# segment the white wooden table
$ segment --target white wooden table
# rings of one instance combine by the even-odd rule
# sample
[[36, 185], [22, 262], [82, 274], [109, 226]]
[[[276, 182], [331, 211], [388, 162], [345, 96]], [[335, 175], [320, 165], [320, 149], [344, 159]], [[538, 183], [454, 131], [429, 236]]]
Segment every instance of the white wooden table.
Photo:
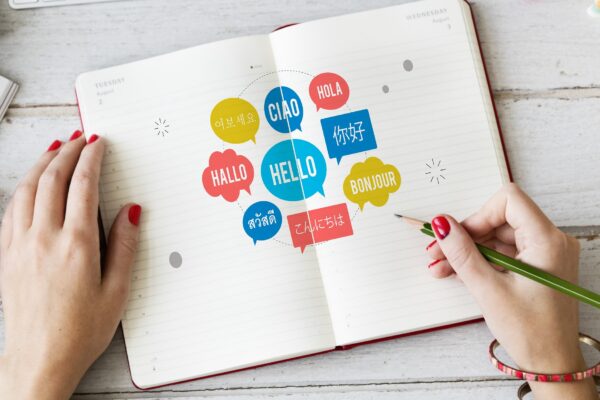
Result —
[[[478, 0], [472, 1], [515, 179], [563, 229], [579, 238], [582, 246], [581, 281], [592, 290], [600, 290], [600, 19], [589, 18], [585, 11], [591, 0], [550, 1], [518, 0]], [[80, 126], [74, 95], [74, 80], [80, 72], [127, 62], [207, 42], [248, 34], [265, 33], [284, 23], [302, 21], [389, 5], [397, 1], [323, 0], [316, 1], [266, 0], [259, 2], [224, 0], [140, 0], [19, 12], [9, 9], [6, 0], [0, 0], [0, 73], [21, 83], [21, 89], [0, 127], [0, 214], [21, 176], [54, 138], [65, 137]], [[122, 335], [119, 331], [107, 352], [98, 360], [80, 384], [74, 399], [158, 398], [311, 399], [512, 399], [518, 384], [497, 373], [487, 362], [486, 348], [491, 336], [484, 324], [477, 324], [400, 339], [358, 348], [146, 392], [139, 392], [130, 383]], [[581, 306], [582, 331], [600, 337], [600, 314], [590, 307]], [[4, 341], [0, 332], [0, 350]]]

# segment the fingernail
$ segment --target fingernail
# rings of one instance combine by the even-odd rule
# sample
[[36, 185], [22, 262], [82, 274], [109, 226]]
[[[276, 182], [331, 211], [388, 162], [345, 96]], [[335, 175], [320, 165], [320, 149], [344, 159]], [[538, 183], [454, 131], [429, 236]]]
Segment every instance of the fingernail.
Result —
[[47, 150], [48, 152], [56, 150], [61, 147], [62, 143], [60, 140], [54, 140], [50, 146], [49, 146]]
[[131, 206], [128, 213], [128, 217], [131, 224], [138, 226], [142, 210], [141, 206], [136, 204]]
[[447, 219], [443, 216], [436, 216], [432, 221], [432, 226], [435, 232], [437, 237], [441, 240], [442, 240], [449, 235], [450, 231], [450, 225]]
[[439, 263], [442, 260], [436, 259], [438, 260], [435, 260], [428, 265], [428, 268], [430, 268], [435, 265]]
[[429, 250], [432, 246], [436, 244], [437, 240], [433, 240], [432, 242], [427, 245], [426, 250]]
[[90, 144], [94, 142], [98, 139], [99, 139], [99, 136], [95, 134], [94, 134], [88, 139], [87, 144]]
[[77, 139], [82, 136], [82, 132], [80, 130], [76, 130], [71, 136], [69, 140], [69, 141], [73, 141]]

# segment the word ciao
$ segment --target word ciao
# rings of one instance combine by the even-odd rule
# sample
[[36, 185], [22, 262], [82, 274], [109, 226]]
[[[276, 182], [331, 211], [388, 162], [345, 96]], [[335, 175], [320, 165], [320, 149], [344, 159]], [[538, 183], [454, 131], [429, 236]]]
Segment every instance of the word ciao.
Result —
[[209, 165], [204, 170], [202, 176], [203, 185], [208, 194], [214, 197], [222, 196], [226, 201], [233, 202], [238, 199], [240, 191], [244, 190], [250, 194], [250, 186], [254, 178], [254, 169], [251, 163], [246, 157], [239, 155], [232, 149], [228, 149], [221, 153], [218, 151], [213, 152], [209, 158]]
[[303, 117], [303, 108], [302, 103], [297, 93], [287, 86], [280, 86], [272, 89], [266, 96], [264, 106], [264, 112], [267, 120], [272, 128], [281, 133], [289, 133], [295, 130], [301, 131], [301, 124]]
[[261, 175], [264, 185], [274, 196], [287, 201], [298, 201], [310, 197], [318, 192], [324, 195], [323, 186], [327, 171], [325, 159], [317, 147], [309, 142], [298, 139], [281, 141], [273, 146], [264, 156], [261, 167]]
[[343, 185], [343, 190], [346, 197], [352, 202], [357, 203], [362, 211], [365, 204], [368, 202], [375, 206], [380, 207], [386, 204], [389, 198], [389, 194], [398, 190], [401, 183], [401, 178], [397, 168], [390, 164], [385, 164], [379, 159], [375, 157], [369, 157], [363, 162], [359, 162], [353, 165], [349, 174], [345, 179]]

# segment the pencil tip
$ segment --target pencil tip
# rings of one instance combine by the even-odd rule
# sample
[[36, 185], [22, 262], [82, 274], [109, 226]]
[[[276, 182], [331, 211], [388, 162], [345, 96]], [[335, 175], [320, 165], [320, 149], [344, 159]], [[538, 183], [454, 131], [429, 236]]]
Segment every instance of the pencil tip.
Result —
[[399, 218], [403, 218], [403, 215], [395, 213], [394, 215]]

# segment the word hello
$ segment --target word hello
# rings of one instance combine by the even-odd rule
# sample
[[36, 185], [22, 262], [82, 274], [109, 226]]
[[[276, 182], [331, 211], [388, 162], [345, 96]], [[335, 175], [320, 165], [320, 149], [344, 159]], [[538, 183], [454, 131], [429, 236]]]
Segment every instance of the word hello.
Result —
[[295, 160], [296, 164], [296, 168], [293, 168], [292, 161], [289, 160], [269, 165], [269, 168], [274, 186], [298, 181], [317, 176], [317, 170], [315, 161], [312, 156], [307, 156], [304, 160], [304, 162], [297, 158]]

